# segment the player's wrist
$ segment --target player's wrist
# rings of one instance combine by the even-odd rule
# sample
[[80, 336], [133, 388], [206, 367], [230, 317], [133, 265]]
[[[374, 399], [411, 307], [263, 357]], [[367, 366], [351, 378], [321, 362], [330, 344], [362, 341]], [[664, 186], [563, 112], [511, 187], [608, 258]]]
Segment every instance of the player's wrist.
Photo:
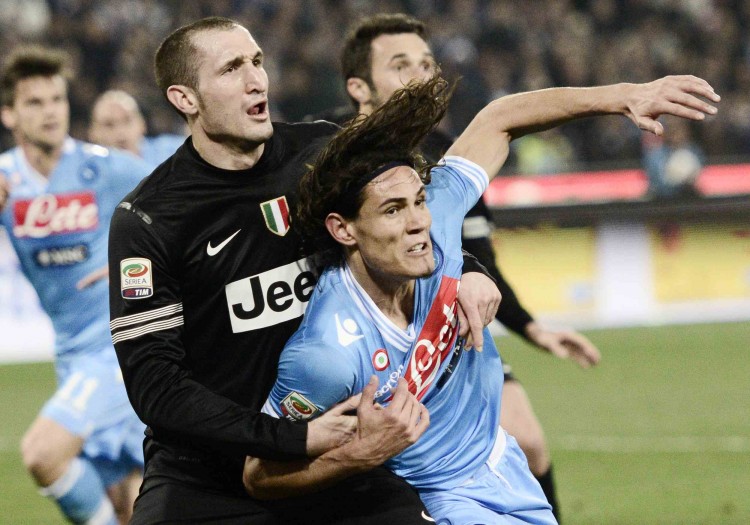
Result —
[[365, 472], [382, 464], [387, 458], [381, 459], [373, 455], [372, 451], [363, 446], [362, 441], [358, 440], [354, 440], [332, 451], [328, 454], [332, 460], [337, 461], [340, 465], [351, 473]]

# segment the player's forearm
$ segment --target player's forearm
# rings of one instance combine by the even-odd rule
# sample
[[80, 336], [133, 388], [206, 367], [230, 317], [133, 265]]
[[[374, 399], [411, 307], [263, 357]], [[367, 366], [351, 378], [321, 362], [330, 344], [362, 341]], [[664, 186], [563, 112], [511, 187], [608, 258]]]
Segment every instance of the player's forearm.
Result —
[[343, 446], [309, 461], [285, 462], [277, 462], [252, 458], [246, 459], [243, 475], [243, 482], [248, 493], [254, 498], [264, 500], [277, 499], [306, 494], [319, 491], [334, 485], [352, 475], [372, 469], [379, 464], [361, 459], [354, 459]]
[[124, 343], [118, 343], [118, 350], [123, 367], [125, 382], [133, 407], [143, 422], [150, 426], [158, 436], [164, 437], [174, 436], [220, 452], [241, 455], [252, 454], [256, 456], [282, 460], [306, 458], [306, 424], [277, 419], [240, 405], [227, 398], [212, 391], [196, 381], [184, 370], [174, 363], [142, 348], [138, 350], [132, 345], [125, 347], [131, 352], [125, 352]]
[[495, 133], [507, 136], [512, 140], [531, 133], [547, 130], [578, 118], [610, 114], [623, 114], [627, 111], [628, 99], [632, 94], [631, 84], [621, 84], [582, 88], [552, 88], [510, 95], [497, 99], [484, 108], [477, 116], [478, 124], [483, 127], [494, 128]]
[[584, 88], [553, 88], [505, 96], [490, 103], [478, 113], [448, 151], [446, 155], [457, 155], [473, 161], [483, 167], [490, 178], [494, 177], [506, 161], [509, 151], [509, 145], [512, 140], [531, 133], [547, 130], [578, 118], [609, 114], [626, 113], [630, 99], [635, 96], [634, 84], [618, 84], [607, 86]]

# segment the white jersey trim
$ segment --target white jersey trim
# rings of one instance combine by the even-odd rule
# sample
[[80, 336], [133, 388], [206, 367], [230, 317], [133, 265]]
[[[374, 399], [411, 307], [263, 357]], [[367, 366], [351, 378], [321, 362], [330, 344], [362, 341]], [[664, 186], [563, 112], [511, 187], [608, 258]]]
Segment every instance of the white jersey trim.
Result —
[[416, 337], [412, 325], [409, 325], [409, 329], [405, 331], [397, 326], [377, 307], [373, 301], [355, 279], [348, 265], [345, 265], [340, 269], [342, 281], [347, 288], [350, 295], [361, 311], [368, 315], [376, 325], [381, 335], [386, 341], [397, 349], [403, 352], [407, 352], [410, 348]]
[[112, 340], [114, 344], [127, 340], [136, 338], [146, 334], [173, 328], [180, 326], [184, 324], [184, 319], [182, 315], [168, 320], [159, 321], [128, 330], [124, 330], [112, 335]]
[[271, 398], [269, 397], [264, 404], [261, 410], [261, 412], [271, 416], [278, 419], [281, 417], [276, 411], [273, 405]]
[[182, 312], [183, 308], [182, 302], [177, 304], [170, 305], [146, 312], [122, 317], [115, 319], [110, 322], [110, 329], [113, 331], [119, 328], [148, 321], [154, 319], [171, 315]]
[[457, 156], [445, 156], [444, 159], [446, 167], [453, 167], [457, 169], [472, 182], [481, 196], [489, 185], [489, 178], [487, 172], [481, 166], [470, 160]]

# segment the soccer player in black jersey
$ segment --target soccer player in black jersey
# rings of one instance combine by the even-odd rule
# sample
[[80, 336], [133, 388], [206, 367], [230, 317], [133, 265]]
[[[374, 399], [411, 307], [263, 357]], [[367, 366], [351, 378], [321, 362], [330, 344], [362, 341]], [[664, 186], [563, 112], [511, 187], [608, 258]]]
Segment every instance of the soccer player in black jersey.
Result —
[[[403, 386], [398, 403], [378, 411], [372, 405], [375, 388], [365, 389], [356, 418], [344, 413], [358, 404], [354, 398], [313, 423], [298, 424], [259, 413], [274, 381], [281, 348], [297, 327], [316, 280], [305, 264], [309, 255], [289, 221], [289, 210], [296, 204], [297, 187], [307, 161], [337, 128], [333, 123], [271, 124], [268, 109], [268, 83], [261, 49], [245, 28], [230, 19], [207, 18], [177, 30], [162, 43], [155, 58], [157, 82], [171, 104], [187, 120], [192, 137], [121, 202], [114, 215], [110, 235], [110, 285], [111, 331], [131, 403], [148, 428], [144, 447], [146, 462], [144, 479], [131, 523], [426, 523], [420, 499], [406, 483], [381, 468], [348, 479], [346, 483], [310, 497], [267, 503], [251, 499], [242, 486], [242, 467], [246, 455], [290, 461], [318, 455], [337, 446], [338, 459], [349, 466], [378, 465], [416, 441], [425, 425], [417, 426], [410, 414], [420, 412], [423, 422], [428, 416], [424, 408]], [[499, 302], [499, 293], [492, 290], [482, 312], [489, 323]]]
[[[421, 21], [402, 14], [380, 14], [359, 20], [350, 31], [341, 54], [341, 64], [347, 92], [358, 114], [369, 114], [381, 105], [396, 91], [412, 80], [430, 78], [436, 70], [435, 60], [428, 44], [425, 26]], [[464, 223], [462, 241], [464, 249], [475, 256], [490, 272], [502, 294], [502, 302], [495, 316], [501, 323], [533, 345], [558, 357], [572, 359], [584, 369], [597, 364], [600, 358], [599, 350], [583, 335], [574, 331], [551, 331], [539, 324], [521, 304], [516, 295], [497, 267], [495, 254], [490, 240], [491, 216], [482, 199], [468, 212]], [[510, 367], [506, 366], [503, 393], [502, 426], [517, 439], [527, 457], [531, 471], [539, 481], [558, 518], [559, 511], [552, 474], [551, 460], [542, 429], [523, 387], [512, 375]], [[437, 161], [450, 146], [453, 139], [436, 129], [422, 143], [423, 153], [432, 161]], [[331, 116], [340, 123], [354, 115], [337, 109]]]

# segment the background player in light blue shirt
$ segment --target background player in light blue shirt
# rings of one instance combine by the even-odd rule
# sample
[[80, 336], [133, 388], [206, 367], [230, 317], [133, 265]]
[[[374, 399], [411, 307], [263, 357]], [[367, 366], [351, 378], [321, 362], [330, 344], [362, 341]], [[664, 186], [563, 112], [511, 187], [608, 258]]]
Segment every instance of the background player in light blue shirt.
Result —
[[109, 90], [99, 96], [92, 107], [89, 131], [89, 140], [94, 143], [109, 147], [118, 148], [132, 153], [140, 157], [154, 169], [175, 152], [180, 145], [185, 141], [185, 136], [173, 134], [163, 134], [155, 136], [146, 136], [147, 127], [146, 122], [134, 97], [122, 90]]
[[[398, 381], [407, 380], [410, 390], [430, 412], [430, 427], [416, 443], [385, 464], [419, 490], [419, 494], [438, 523], [555, 523], [550, 507], [516, 442], [499, 427], [502, 366], [492, 338], [486, 335], [483, 351], [465, 352], [456, 335], [456, 296], [461, 268], [460, 240], [463, 215], [470, 209], [507, 158], [510, 139], [582, 116], [612, 113], [628, 114], [645, 129], [659, 130], [652, 118], [664, 112], [675, 112], [698, 119], [716, 110], [695, 95], [718, 100], [708, 84], [692, 76], [657, 80], [658, 89], [648, 85], [623, 85], [584, 89], [553, 89], [500, 98], [481, 111], [431, 172], [432, 182], [425, 188], [428, 172], [412, 153], [425, 134], [440, 121], [446, 102], [444, 81], [435, 78], [400, 91], [373, 114], [348, 126], [331, 141], [302, 182], [298, 223], [317, 246], [327, 248], [326, 269], [312, 295], [304, 322], [282, 352], [278, 378], [263, 410], [273, 415], [299, 420], [310, 419], [355, 392], [379, 384], [375, 399], [385, 405]], [[341, 477], [346, 470], [346, 444], [296, 471], [290, 466], [248, 459], [245, 475], [246, 486], [256, 497], [270, 497]]]
[[45, 48], [21, 48], [10, 56], [1, 74], [2, 123], [11, 130], [18, 146], [0, 155], [0, 219], [21, 262], [22, 270], [35, 289], [55, 328], [55, 365], [59, 389], [46, 404], [21, 441], [23, 461], [44, 494], [54, 499], [67, 519], [75, 523], [117, 524], [117, 515], [126, 522], [140, 481], [143, 461], [141, 445], [144, 427], [129, 405], [110, 335], [108, 308], [108, 282], [90, 278], [107, 265], [107, 234], [114, 207], [151, 169], [134, 156], [74, 140], [68, 136], [69, 112], [63, 54]]

